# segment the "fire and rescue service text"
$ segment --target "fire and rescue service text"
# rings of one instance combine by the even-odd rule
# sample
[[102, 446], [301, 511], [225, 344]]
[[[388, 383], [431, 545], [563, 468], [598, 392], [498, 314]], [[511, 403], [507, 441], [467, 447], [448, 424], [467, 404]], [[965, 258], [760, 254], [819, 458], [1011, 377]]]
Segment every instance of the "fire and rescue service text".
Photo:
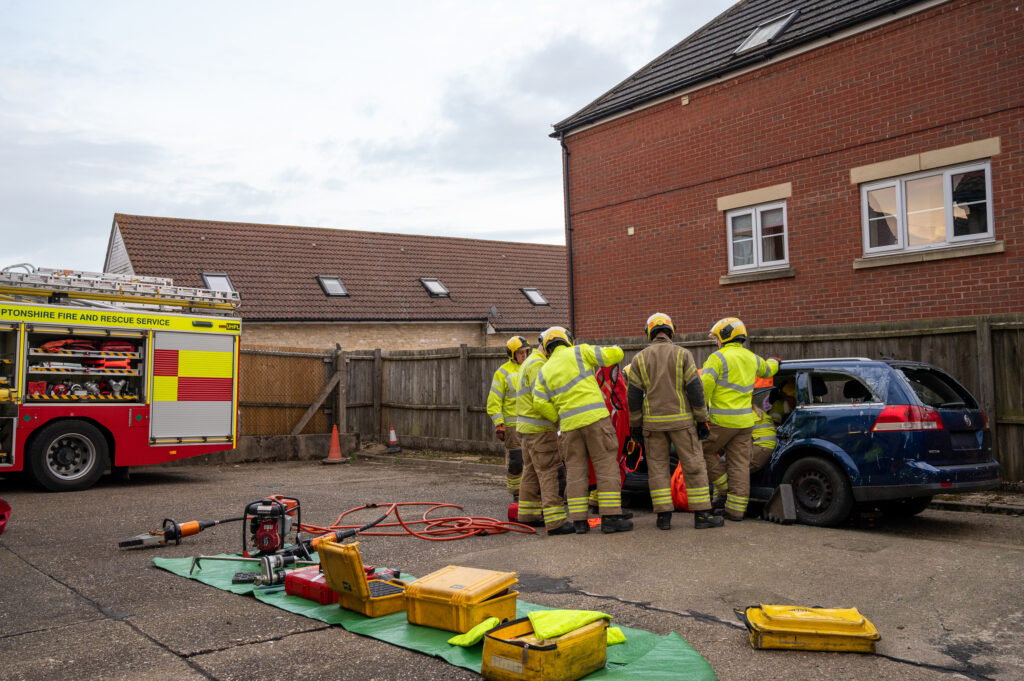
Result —
[[30, 321], [40, 321], [94, 323], [128, 326], [170, 327], [170, 320], [165, 318], [149, 317], [121, 314], [69, 311], [60, 311], [45, 309], [17, 308], [9, 308], [0, 306], [0, 317]]

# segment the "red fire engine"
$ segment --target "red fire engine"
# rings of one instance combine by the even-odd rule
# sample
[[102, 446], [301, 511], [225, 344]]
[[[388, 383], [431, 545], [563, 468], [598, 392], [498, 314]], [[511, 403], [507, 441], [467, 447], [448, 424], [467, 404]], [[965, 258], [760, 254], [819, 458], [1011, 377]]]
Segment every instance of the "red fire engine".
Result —
[[174, 286], [170, 279], [37, 268], [22, 264], [0, 270], [0, 474], [26, 470], [46, 489], [57, 491], [79, 490], [92, 486], [109, 466], [123, 467], [161, 463], [235, 447], [237, 432], [237, 370], [241, 321], [235, 314], [240, 302], [238, 293]]

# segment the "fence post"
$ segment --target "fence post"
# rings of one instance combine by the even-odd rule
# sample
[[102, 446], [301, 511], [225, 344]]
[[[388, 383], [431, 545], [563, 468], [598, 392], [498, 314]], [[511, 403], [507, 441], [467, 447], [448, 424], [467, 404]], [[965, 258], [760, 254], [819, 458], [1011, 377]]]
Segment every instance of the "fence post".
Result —
[[998, 417], [995, 390], [995, 377], [991, 322], [987, 317], [978, 321], [976, 325], [977, 366], [979, 387], [979, 395], [982, 406], [988, 416], [991, 442], [994, 458], [999, 459], [999, 450], [997, 432], [997, 425]]
[[348, 385], [347, 364], [348, 360], [346, 351], [341, 350], [339, 345], [336, 351], [334, 363], [334, 369], [336, 374], [340, 374], [337, 387], [335, 415], [335, 421], [340, 432], [347, 432], [347, 389]]
[[460, 344], [460, 350], [458, 368], [458, 394], [459, 414], [458, 431], [460, 438], [469, 440], [468, 425], [468, 392], [467, 388], [468, 374], [468, 346], [465, 344]]
[[384, 436], [383, 430], [382, 405], [383, 378], [382, 365], [382, 350], [379, 348], [374, 350], [373, 389], [373, 408], [374, 430], [377, 437], [383, 440]]

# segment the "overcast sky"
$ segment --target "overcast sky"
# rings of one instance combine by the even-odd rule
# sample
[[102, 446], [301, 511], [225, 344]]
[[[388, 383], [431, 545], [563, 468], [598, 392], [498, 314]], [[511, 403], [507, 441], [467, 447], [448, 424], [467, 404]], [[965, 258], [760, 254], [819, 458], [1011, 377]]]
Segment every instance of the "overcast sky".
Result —
[[3, 236], [1, 267], [16, 263], [100, 270], [114, 213], [329, 227], [564, 243], [560, 151], [550, 125], [569, 116], [727, 8], [730, 0], [507, 1], [299, 2], [63, 2], [3, 0], [0, 28], [0, 232]]

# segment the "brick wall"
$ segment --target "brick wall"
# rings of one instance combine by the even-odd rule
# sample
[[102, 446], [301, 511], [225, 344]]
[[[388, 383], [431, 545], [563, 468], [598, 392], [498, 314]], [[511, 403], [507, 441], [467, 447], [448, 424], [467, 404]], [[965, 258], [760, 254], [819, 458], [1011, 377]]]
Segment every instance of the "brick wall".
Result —
[[[1021, 147], [1024, 128], [1024, 17], [1017, 4], [994, 0], [960, 0], [936, 7], [690, 94], [686, 107], [676, 99], [568, 137], [577, 335], [593, 337], [635, 335], [649, 313], [659, 309], [672, 315], [681, 331], [705, 330], [717, 317], [736, 315], [755, 328], [1024, 312], [1024, 154]], [[859, 186], [850, 183], [851, 168], [994, 137], [1000, 138], [1001, 152], [991, 160], [995, 238], [1006, 246], [1003, 253], [855, 270], [852, 262], [863, 256]], [[787, 211], [792, 278], [723, 285], [718, 278], [728, 273], [725, 213], [717, 211], [717, 197], [792, 182]]]
[[[242, 347], [251, 348], [290, 349], [315, 352], [333, 348], [337, 342], [345, 350], [371, 350], [379, 348], [387, 350], [413, 350], [443, 347], [457, 347], [462, 344], [473, 346], [502, 346], [515, 332], [486, 334], [482, 323], [277, 323], [243, 322]], [[531, 339], [536, 338], [536, 331], [520, 333]]]

